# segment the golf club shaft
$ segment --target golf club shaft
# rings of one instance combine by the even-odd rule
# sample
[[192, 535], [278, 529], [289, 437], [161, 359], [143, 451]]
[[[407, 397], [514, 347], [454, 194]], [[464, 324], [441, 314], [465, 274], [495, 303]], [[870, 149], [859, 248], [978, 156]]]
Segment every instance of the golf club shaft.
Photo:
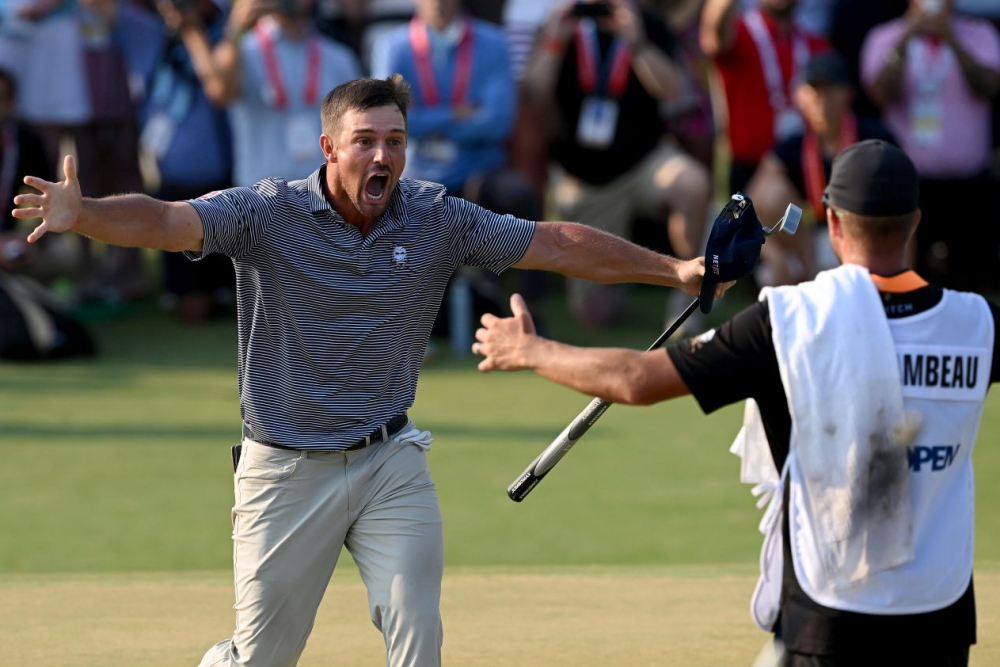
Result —
[[[508, 488], [507, 492], [509, 497], [516, 502], [522, 501], [532, 490], [606, 411], [613, 403], [595, 397], [588, 405], [525, 470]], [[650, 346], [646, 351], [652, 351], [662, 346], [690, 316], [698, 307], [699, 301], [696, 297], [692, 302]]]

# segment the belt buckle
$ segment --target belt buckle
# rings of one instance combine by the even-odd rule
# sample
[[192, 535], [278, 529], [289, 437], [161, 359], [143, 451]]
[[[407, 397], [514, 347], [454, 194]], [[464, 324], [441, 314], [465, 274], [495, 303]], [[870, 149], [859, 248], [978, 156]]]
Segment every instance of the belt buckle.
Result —
[[[379, 427], [380, 432], [378, 432], [365, 436], [364, 443], [365, 441], [364, 448], [374, 443], [380, 443], [388, 440], [388, 431], [387, 426], [384, 424]], [[379, 436], [382, 438], [375, 440], [375, 438]]]

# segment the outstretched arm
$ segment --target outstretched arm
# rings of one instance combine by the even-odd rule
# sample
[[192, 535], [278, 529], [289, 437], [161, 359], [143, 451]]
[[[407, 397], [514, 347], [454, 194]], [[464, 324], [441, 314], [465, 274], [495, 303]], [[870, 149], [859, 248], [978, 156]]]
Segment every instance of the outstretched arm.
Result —
[[[513, 267], [521, 269], [536, 269], [552, 271], [568, 276], [604, 283], [634, 282], [676, 287], [692, 295], [698, 295], [704, 270], [704, 257], [685, 261], [648, 250], [616, 236], [581, 224], [569, 222], [539, 222], [526, 252]], [[718, 287], [716, 297], [720, 296], [731, 284], [723, 284]]]
[[73, 156], [66, 156], [64, 163], [65, 181], [54, 183], [30, 175], [24, 178], [26, 184], [39, 190], [42, 194], [24, 194], [16, 196], [13, 203], [26, 207], [13, 210], [14, 217], [21, 219], [41, 218], [41, 222], [29, 236], [28, 241], [33, 243], [49, 232], [60, 233], [72, 230], [78, 233], [110, 244], [129, 247], [143, 247], [174, 251], [201, 251], [204, 235], [200, 217], [191, 205], [183, 202], [165, 202], [143, 195], [134, 194], [95, 199], [82, 197]]
[[479, 365], [479, 370], [485, 372], [496, 370], [510, 371], [528, 369], [543, 377], [585, 394], [612, 402], [639, 405], [646, 405], [689, 394], [688, 389], [667, 353], [663, 349], [646, 352], [616, 348], [581, 348], [542, 338], [536, 334], [530, 312], [519, 294], [511, 297], [512, 318], [498, 318], [488, 313], [482, 317], [482, 328], [477, 330], [472, 352], [486, 357]]

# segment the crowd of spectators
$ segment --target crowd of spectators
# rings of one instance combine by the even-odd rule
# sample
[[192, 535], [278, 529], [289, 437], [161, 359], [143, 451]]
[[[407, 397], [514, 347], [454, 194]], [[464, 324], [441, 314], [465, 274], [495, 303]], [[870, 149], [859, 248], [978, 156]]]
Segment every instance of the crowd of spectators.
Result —
[[[402, 73], [414, 89], [406, 176], [442, 182], [451, 192], [501, 212], [539, 220], [548, 216], [583, 222], [689, 258], [700, 253], [716, 202], [739, 190], [751, 195], [764, 222], [774, 222], [790, 201], [808, 211], [809, 232], [767, 247], [758, 280], [762, 285], [803, 281], [834, 262], [825, 243], [823, 191], [834, 154], [859, 139], [882, 138], [906, 149], [921, 172], [922, 221], [912, 258], [926, 277], [951, 287], [994, 290], [1000, 274], [1000, 203], [992, 195], [998, 177], [997, 94], [1000, 89], [1000, 9], [990, 0], [237, 0], [37, 0], [11, 0], [0, 5], [0, 199], [9, 203], [27, 173], [56, 180], [65, 153], [77, 156], [85, 196], [141, 190], [165, 199], [185, 199], [267, 177], [304, 178], [321, 163], [319, 109], [325, 92], [348, 79]], [[121, 300], [149, 292], [153, 285], [140, 251], [99, 247], [77, 237], [47, 238], [40, 248], [27, 248], [12, 216], [0, 216], [0, 271], [21, 272], [48, 283], [59, 275], [72, 278], [76, 299]], [[165, 301], [184, 320], [202, 321], [231, 297], [232, 269], [227, 261], [192, 263], [165, 253], [162, 272]], [[571, 280], [566, 292], [572, 316], [585, 326], [604, 327], [621, 314], [620, 291]], [[520, 288], [537, 297], [544, 288], [531, 276]]]

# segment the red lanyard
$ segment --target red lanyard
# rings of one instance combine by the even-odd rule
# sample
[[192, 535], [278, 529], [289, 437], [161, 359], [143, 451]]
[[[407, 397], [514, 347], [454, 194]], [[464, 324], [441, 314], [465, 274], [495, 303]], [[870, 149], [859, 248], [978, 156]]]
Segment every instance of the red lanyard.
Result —
[[609, 55], [603, 62], [599, 62], [600, 46], [596, 25], [590, 19], [580, 19], [576, 33], [576, 47], [578, 80], [581, 91], [585, 94], [596, 94], [619, 98], [624, 93], [628, 83], [631, 67], [631, 53], [627, 43], [617, 38], [613, 40]]
[[[256, 26], [255, 33], [263, 59], [269, 82], [274, 96], [273, 105], [279, 109], [287, 109], [288, 99], [276, 54], [274, 42], [264, 21], [259, 21]], [[318, 100], [318, 93], [320, 73], [320, 39], [314, 36], [309, 40], [307, 58], [307, 72], [303, 95], [304, 104], [308, 107], [315, 106]]]
[[[804, 180], [807, 198], [811, 204], [818, 219], [823, 216], [824, 209], [822, 198], [827, 183], [818, 135], [808, 128], [803, 136], [802, 163]], [[845, 148], [857, 142], [858, 138], [857, 120], [853, 113], [847, 112], [841, 119], [837, 149], [838, 153]]]
[[[442, 102], [432, 63], [428, 27], [422, 19], [414, 18], [410, 24], [409, 36], [414, 55], [420, 92], [426, 106], [431, 107], [437, 106]], [[454, 107], [464, 106], [467, 102], [471, 78], [473, 46], [473, 22], [466, 20], [464, 27], [464, 34], [458, 46], [450, 104]]]

